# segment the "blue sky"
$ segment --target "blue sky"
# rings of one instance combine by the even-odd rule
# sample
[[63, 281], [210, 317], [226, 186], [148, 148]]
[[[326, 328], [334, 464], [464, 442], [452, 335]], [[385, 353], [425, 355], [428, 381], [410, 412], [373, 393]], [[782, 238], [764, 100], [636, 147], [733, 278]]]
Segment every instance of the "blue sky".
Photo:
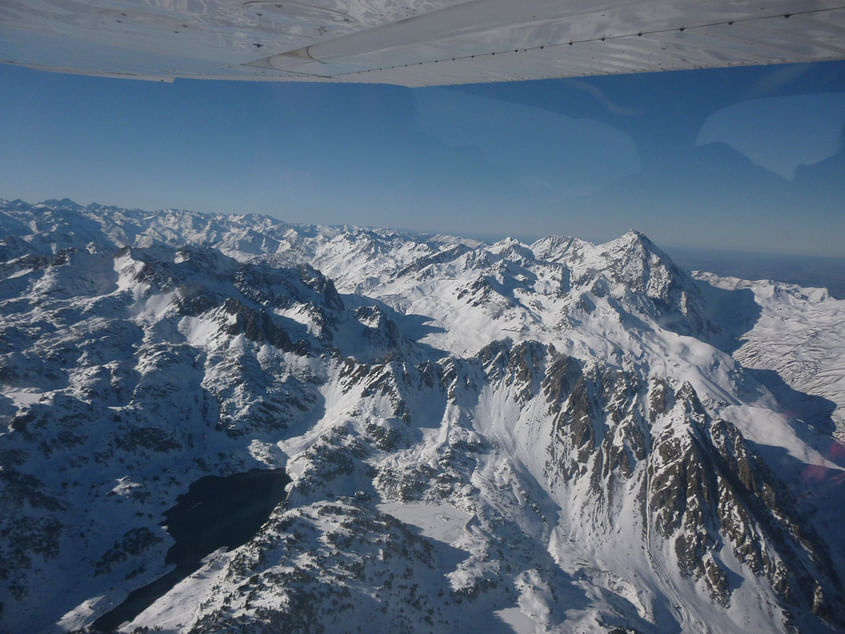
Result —
[[0, 64], [0, 197], [35, 201], [57, 197], [152, 209], [170, 207], [220, 212], [263, 212], [292, 222], [349, 223], [494, 237], [508, 235], [529, 239], [554, 232], [603, 241], [637, 227], [661, 245], [837, 256], [845, 256], [845, 62], [822, 63], [417, 89], [383, 86], [180, 81], [170, 84], [52, 74]]

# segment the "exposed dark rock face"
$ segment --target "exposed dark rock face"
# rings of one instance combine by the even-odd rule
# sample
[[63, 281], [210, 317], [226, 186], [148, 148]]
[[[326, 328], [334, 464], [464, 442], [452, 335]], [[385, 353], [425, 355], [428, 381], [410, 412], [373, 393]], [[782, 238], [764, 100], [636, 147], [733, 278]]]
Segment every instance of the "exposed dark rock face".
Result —
[[458, 291], [457, 298], [465, 300], [471, 305], [476, 307], [481, 306], [487, 303], [492, 299], [496, 298], [498, 300], [498, 294], [487, 278], [483, 276], [479, 276], [475, 281]]
[[517, 391], [517, 400], [523, 404], [538, 394], [543, 376], [546, 356], [546, 347], [536, 342], [524, 342], [514, 345], [509, 341], [498, 341], [487, 346], [479, 352], [478, 357], [484, 368], [487, 375], [491, 380], [503, 382], [505, 386], [513, 386]]
[[419, 258], [409, 265], [400, 270], [396, 275], [399, 277], [413, 273], [420, 273], [429, 267], [434, 264], [442, 264], [453, 261], [463, 255], [471, 251], [467, 246], [459, 244], [443, 250], [435, 254]]
[[[829, 563], [826, 546], [795, 510], [797, 506], [784, 485], [766, 466], [732, 423], [711, 419], [689, 383], [681, 386], [674, 395], [668, 393], [666, 380], [654, 380], [649, 395], [651, 425], [665, 416], [683, 424], [674, 424], [650, 439], [643, 423], [637, 383], [620, 372], [606, 372], [593, 365], [572, 383], [564, 406], [551, 404], [558, 411], [549, 463], [550, 477], [589, 477], [598, 496], [613, 488], [598, 486], [607, 477], [630, 478], [637, 463], [646, 463], [646, 495], [649, 521], [659, 536], [672, 543], [681, 573], [693, 579], [703, 579], [715, 601], [727, 607], [733, 590], [729, 573], [719, 557], [723, 547], [728, 547], [734, 557], [756, 575], [765, 577], [784, 602], [811, 609], [813, 613], [840, 622], [843, 617], [821, 590], [821, 583], [842, 597], [841, 582]], [[559, 374], [568, 364], [559, 358], [554, 366]], [[622, 442], [607, 442], [614, 437]], [[667, 403], [676, 403], [667, 411]]]
[[227, 333], [231, 335], [243, 334], [246, 338], [257, 343], [267, 343], [286, 351], [293, 351], [295, 348], [288, 335], [284, 330], [276, 324], [272, 316], [264, 310], [257, 310], [249, 308], [230, 298], [223, 304], [223, 310], [234, 318], [227, 324]]
[[[37, 210], [6, 201], [0, 216], [0, 319], [0, 561], [0, 629], [35, 631], [89, 626], [135, 590], [183, 578], [165, 564], [176, 534], [158, 523], [190, 482], [262, 469], [286, 469], [292, 478], [230, 553], [217, 553], [157, 607], [172, 613], [180, 596], [202, 597], [179, 615], [181, 631], [497, 631], [508, 617], [529, 619], [537, 631], [736, 631], [750, 617], [762, 630], [815, 632], [845, 628], [839, 551], [822, 510], [797, 487], [801, 460], [779, 462], [759, 440], [760, 420], [782, 425], [771, 394], [708, 337], [726, 322], [712, 322], [711, 295], [635, 231], [604, 245], [553, 237], [527, 247], [511, 239], [489, 246], [451, 238], [424, 240], [391, 232], [341, 228], [294, 227], [263, 217], [214, 217], [176, 211], [155, 215], [54, 201]], [[745, 320], [756, 315], [727, 290], [724, 299]], [[789, 451], [816, 449], [798, 433]], [[179, 536], [187, 542], [205, 527], [191, 524]], [[303, 260], [331, 266], [333, 281]]]
[[551, 481], [584, 476], [589, 478], [594, 489], [598, 491], [604, 482], [618, 478], [626, 479], [632, 477], [634, 465], [645, 457], [649, 436], [648, 429], [642, 418], [639, 379], [620, 370], [611, 370], [599, 364], [589, 363], [585, 365], [564, 355], [554, 355], [543, 382], [545, 395], [553, 421], [553, 441], [550, 445], [547, 468]]
[[397, 325], [377, 306], [368, 307], [360, 307], [354, 311], [354, 317], [365, 326], [364, 336], [370, 346], [375, 350], [386, 350], [389, 356], [402, 356], [403, 337]]
[[653, 379], [648, 387], [631, 374], [592, 363], [587, 364], [532, 344], [511, 345], [504, 341], [484, 348], [479, 357], [491, 382], [515, 386], [516, 400], [531, 399], [539, 367], [543, 395], [553, 418], [546, 470], [552, 486], [588, 479], [597, 508], [612, 509], [621, 482], [639, 477], [645, 523], [654, 528], [650, 548], [657, 549], [661, 539], [671, 544], [681, 575], [703, 581], [715, 603], [728, 607], [736, 585], [724, 561], [723, 548], [752, 573], [766, 580], [786, 606], [810, 611], [833, 623], [844, 623], [840, 602], [844, 597], [838, 573], [831, 567], [826, 545], [799, 512], [787, 488], [767, 466], [735, 426], [724, 420], [713, 420], [688, 382], [673, 392], [667, 379]]

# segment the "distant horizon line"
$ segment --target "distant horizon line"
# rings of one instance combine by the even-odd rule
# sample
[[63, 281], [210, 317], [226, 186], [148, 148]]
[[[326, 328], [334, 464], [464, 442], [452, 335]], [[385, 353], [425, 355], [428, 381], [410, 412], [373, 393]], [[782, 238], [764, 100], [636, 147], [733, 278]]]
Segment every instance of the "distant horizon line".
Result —
[[438, 235], [476, 240], [490, 245], [508, 239], [515, 239], [527, 245], [549, 237], [575, 238], [600, 245], [620, 237], [629, 231], [636, 231], [645, 236], [659, 248], [666, 251], [685, 252], [684, 256], [703, 255], [740, 256], [773, 258], [840, 261], [845, 265], [845, 255], [824, 255], [782, 251], [743, 250], [665, 242], [656, 242], [645, 232], [631, 227], [624, 233], [611, 237], [582, 236], [559, 233], [533, 234], [470, 232], [457, 233], [448, 231], [413, 229], [399, 226], [358, 224], [354, 222], [337, 223], [305, 222], [292, 222], [266, 212], [256, 211], [209, 211], [179, 207], [162, 207], [153, 209], [93, 201], [86, 203], [80, 203], [69, 197], [44, 199], [37, 202], [31, 202], [18, 197], [14, 198], [0, 197], [0, 202], [7, 203], [19, 202], [33, 207], [50, 203], [59, 203], [68, 202], [82, 208], [94, 206], [149, 213], [158, 213], [172, 211], [194, 213], [211, 216], [262, 216], [294, 226], [328, 227], [332, 228], [351, 227], [368, 230], [386, 230], [421, 236], [434, 236]]

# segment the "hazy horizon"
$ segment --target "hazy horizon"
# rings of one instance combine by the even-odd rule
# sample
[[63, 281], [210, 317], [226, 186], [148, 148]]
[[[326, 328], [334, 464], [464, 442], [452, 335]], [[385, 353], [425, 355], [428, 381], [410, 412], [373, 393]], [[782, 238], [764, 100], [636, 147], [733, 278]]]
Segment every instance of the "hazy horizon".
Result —
[[[809, 287], [825, 287], [836, 299], [845, 299], [845, 257], [731, 250], [703, 247], [695, 247], [655, 242], [677, 265], [689, 271], [698, 270], [750, 280], [767, 279]], [[510, 237], [529, 245], [545, 236], [539, 235], [482, 234], [470, 232], [452, 235], [488, 243], [493, 243]], [[420, 235], [435, 235], [449, 232], [425, 231], [393, 226], [358, 225], [354, 223], [340, 223], [327, 226], [352, 226], [368, 229], [381, 229]], [[28, 205], [66, 200], [82, 206], [97, 204], [108, 207], [113, 205], [93, 201], [84, 203], [67, 198], [36, 201], [21, 201]], [[609, 241], [622, 234], [595, 239], [569, 234], [565, 235], [599, 243]], [[170, 207], [161, 209], [137, 209], [143, 211], [153, 213], [176, 208]], [[195, 213], [217, 213], [198, 210], [180, 210]], [[19, 200], [0, 196], [0, 200], [14, 201]], [[250, 212], [269, 217], [274, 217], [260, 212]], [[283, 222], [288, 222], [283, 218], [275, 218]], [[294, 224], [312, 224], [308, 223], [289, 223]], [[224, 215], [239, 215], [234, 213]]]
[[0, 190], [6, 197], [34, 200], [63, 197], [129, 208], [179, 208], [232, 213], [263, 213], [291, 222], [405, 227], [414, 231], [518, 236], [564, 234], [602, 241], [636, 227], [658, 243], [701, 248], [845, 257], [845, 153], [841, 139], [845, 117], [845, 61], [415, 89], [387, 86], [237, 83], [182, 80], [170, 84], [54, 74], [0, 64], [4, 100], [0, 104]]

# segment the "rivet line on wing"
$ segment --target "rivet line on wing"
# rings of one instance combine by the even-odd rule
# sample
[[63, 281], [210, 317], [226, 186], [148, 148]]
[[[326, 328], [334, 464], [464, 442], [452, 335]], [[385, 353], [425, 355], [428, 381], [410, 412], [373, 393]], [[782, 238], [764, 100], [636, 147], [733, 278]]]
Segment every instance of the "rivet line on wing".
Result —
[[733, 26], [737, 24], [795, 17], [844, 10], [845, 4], [840, 6], [789, 12], [719, 21], [659, 29], [638, 31], [634, 33], [630, 33], [614, 35], [606, 35], [578, 40], [569, 40], [562, 42], [554, 42], [528, 47], [462, 55], [406, 63], [345, 72], [333, 74], [331, 78], [345, 77], [370, 73], [387, 71], [446, 62], [454, 62], [501, 55], [511, 55], [579, 44], [595, 43], [661, 34], [676, 32], [682, 33], [719, 26]]

